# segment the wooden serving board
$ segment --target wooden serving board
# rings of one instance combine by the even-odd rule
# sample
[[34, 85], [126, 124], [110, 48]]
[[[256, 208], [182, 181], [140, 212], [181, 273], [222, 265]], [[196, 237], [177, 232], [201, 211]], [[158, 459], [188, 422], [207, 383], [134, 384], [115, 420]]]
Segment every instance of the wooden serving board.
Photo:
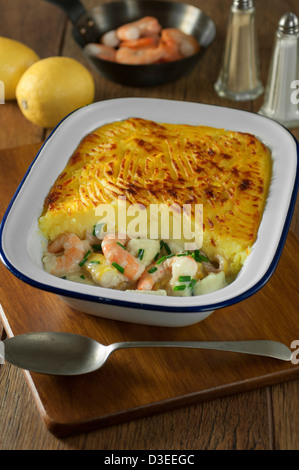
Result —
[[[299, 376], [299, 366], [290, 362], [286, 363], [273, 359], [227, 352], [196, 350], [152, 348], [116, 351], [103, 368], [91, 374], [73, 377], [58, 377], [24, 372], [43, 421], [50, 432], [59, 437], [84, 432], [192, 404], [289, 380]], [[128, 340], [232, 340], [271, 339], [280, 341], [289, 346], [299, 336], [298, 315], [299, 294], [298, 289], [299, 268], [298, 261], [299, 242], [290, 232], [276, 272], [266, 286], [252, 297], [236, 305], [216, 311], [204, 321], [195, 325], [182, 328], [148, 327], [94, 317], [71, 309], [56, 296], [31, 287], [13, 276], [4, 266], [0, 264], [0, 316], [9, 337], [32, 331], [63, 331], [77, 333], [89, 336], [105, 344]], [[0, 152], [0, 192], [1, 216], [40, 144]]]

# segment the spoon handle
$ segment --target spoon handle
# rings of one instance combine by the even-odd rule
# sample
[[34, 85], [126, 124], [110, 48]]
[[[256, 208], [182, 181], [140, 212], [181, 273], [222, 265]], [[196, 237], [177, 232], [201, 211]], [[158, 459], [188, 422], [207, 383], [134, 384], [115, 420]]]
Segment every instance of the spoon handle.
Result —
[[268, 340], [253, 340], [251, 341], [214, 341], [208, 342], [186, 341], [155, 341], [125, 342], [115, 343], [112, 345], [114, 351], [118, 349], [133, 348], [156, 347], [169, 347], [192, 348], [203, 349], [218, 350], [242, 353], [270, 357], [290, 362], [292, 354], [291, 350], [284, 344], [276, 341]]

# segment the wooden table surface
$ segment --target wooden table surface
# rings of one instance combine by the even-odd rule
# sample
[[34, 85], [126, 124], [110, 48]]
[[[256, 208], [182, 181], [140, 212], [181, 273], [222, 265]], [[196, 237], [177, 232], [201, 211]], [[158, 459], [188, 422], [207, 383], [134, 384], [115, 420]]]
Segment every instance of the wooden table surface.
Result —
[[[55, 437], [45, 429], [22, 371], [5, 363], [0, 370], [0, 450], [140, 450], [297, 450], [299, 446], [299, 379], [207, 402], [110, 427], [89, 433], [61, 439]], [[227, 106], [256, 112], [262, 104], [264, 95], [253, 102], [237, 103], [218, 98], [213, 87], [219, 71], [225, 36], [227, 19], [231, 0], [191, 0], [187, 2], [199, 7], [214, 19], [217, 30], [217, 36], [209, 51], [189, 76], [170, 84], [149, 88], [132, 88], [112, 83], [97, 74], [86, 62], [72, 36], [70, 22], [61, 10], [43, 0], [0, 0], [0, 34], [23, 42], [34, 49], [41, 58], [58, 55], [69, 56], [77, 59], [90, 69], [96, 82], [96, 101], [122, 97], [150, 97], [182, 100]], [[262, 83], [266, 83], [277, 24], [282, 14], [291, 11], [299, 16], [299, 0], [256, 0], [257, 28], [259, 44]], [[43, 141], [50, 131], [32, 124], [24, 118], [15, 102], [8, 102], [0, 106], [0, 150]], [[299, 208], [297, 203], [291, 226], [292, 231], [299, 237]], [[99, 4], [103, 0], [82, 0], [87, 9]], [[299, 127], [291, 130], [299, 140]]]

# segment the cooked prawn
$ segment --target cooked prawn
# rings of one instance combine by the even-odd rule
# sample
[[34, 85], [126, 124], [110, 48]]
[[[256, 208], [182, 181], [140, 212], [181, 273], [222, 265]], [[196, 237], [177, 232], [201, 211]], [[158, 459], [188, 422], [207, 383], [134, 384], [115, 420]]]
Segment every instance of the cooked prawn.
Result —
[[164, 61], [172, 61], [181, 59], [192, 55], [196, 53], [200, 48], [199, 44], [195, 38], [191, 35], [187, 34], [180, 30], [175, 28], [167, 28], [162, 30], [160, 43], [158, 47], [162, 48], [164, 51]]
[[158, 47], [147, 48], [137, 49], [133, 49], [129, 47], [120, 47], [116, 52], [116, 62], [124, 64], [135, 65], [141, 65], [152, 64], [158, 62], [163, 59], [164, 55], [164, 51]]
[[57, 276], [63, 276], [78, 271], [80, 268], [79, 264], [84, 257], [85, 253], [89, 250], [90, 246], [86, 240], [82, 241], [77, 235], [71, 233], [67, 233], [61, 235], [48, 245], [46, 254], [43, 261], [44, 261], [45, 270], [50, 273]]
[[156, 283], [163, 279], [169, 271], [168, 266], [164, 265], [164, 263], [159, 264], [161, 265], [156, 265], [156, 263], [152, 263], [146, 270], [142, 275], [139, 280], [137, 285], [137, 289], [140, 290], [151, 291]]
[[126, 239], [121, 238], [114, 234], [109, 234], [105, 236], [102, 242], [102, 251], [106, 259], [112, 263], [115, 263], [125, 270], [123, 273], [129, 279], [134, 281], [138, 279], [142, 274], [145, 268], [145, 267], [141, 262], [125, 249]]
[[110, 30], [102, 36], [101, 41], [101, 43], [107, 46], [112, 47], [114, 48], [119, 46], [120, 41], [118, 37], [117, 38], [116, 30]]
[[170, 34], [169, 34], [168, 30], [162, 30], [162, 32], [160, 42], [158, 47], [163, 51], [163, 60], [164, 62], [168, 62], [178, 60], [183, 58], [183, 56], [179, 49], [179, 46], [177, 42], [174, 37]]
[[116, 49], [107, 45], [94, 43], [88, 43], [84, 48], [85, 51], [87, 55], [114, 62], [115, 60]]
[[129, 40], [123, 41], [120, 43], [120, 47], [127, 47], [133, 49], [143, 49], [157, 46], [159, 41], [159, 37], [149, 36], [148, 37], [144, 37], [133, 40]]
[[149, 16], [140, 19], [136, 21], [128, 23], [119, 27], [116, 31], [117, 37], [121, 40], [134, 40], [146, 36], [150, 36], [158, 34], [161, 30], [161, 26], [156, 18]]
[[189, 275], [192, 277], [196, 275], [198, 269], [198, 265], [196, 261], [190, 256], [186, 256], [178, 257], [177, 255], [170, 258], [166, 258], [163, 262], [157, 265], [156, 263], [151, 265], [143, 274], [140, 278], [136, 288], [139, 290], [152, 290], [155, 284], [164, 278], [166, 279], [170, 277], [170, 286], [173, 287], [178, 280], [179, 276], [184, 275]]

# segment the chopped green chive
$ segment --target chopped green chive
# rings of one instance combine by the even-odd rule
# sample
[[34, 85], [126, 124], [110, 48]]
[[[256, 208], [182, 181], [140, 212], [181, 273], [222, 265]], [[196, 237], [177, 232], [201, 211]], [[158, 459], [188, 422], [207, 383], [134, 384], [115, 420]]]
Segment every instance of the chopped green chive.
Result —
[[199, 262], [206, 261], [204, 262], [209, 262], [209, 259], [205, 256], [201, 254], [199, 250], [195, 250], [192, 254], [192, 256], [195, 260], [195, 261]]
[[171, 250], [169, 246], [165, 241], [164, 243], [164, 247], [168, 255], [171, 254]]
[[164, 247], [168, 255], [169, 254], [171, 253], [171, 250], [167, 243], [162, 240], [160, 240], [160, 252], [163, 248]]
[[177, 255], [178, 257], [182, 256], [186, 256], [189, 254], [185, 253], [178, 253]]
[[112, 264], [119, 272], [124, 273], [124, 268], [118, 264], [114, 262]]
[[185, 275], [187, 276], [179, 276], [179, 279], [178, 277], [179, 282], [186, 282], [191, 281], [191, 276]]
[[144, 253], [144, 249], [140, 248], [138, 251], [137, 259], [138, 257], [141, 261], [143, 259]]
[[167, 255], [166, 257], [167, 259], [175, 256], [174, 252], [173, 254]]
[[149, 269], [148, 272], [149, 274], [150, 272], [150, 274], [155, 272], [156, 270], [157, 272], [157, 268], [155, 267], [153, 267]]
[[93, 264], [100, 264], [100, 261], [98, 260], [92, 260], [88, 263]]
[[156, 262], [158, 258], [160, 253], [158, 251], [154, 258], [154, 259]]
[[185, 284], [183, 285], [181, 285], [175, 286], [173, 290], [176, 291], [178, 291], [185, 290], [186, 286]]
[[85, 279], [85, 276], [83, 274], [79, 277], [82, 279]]
[[195, 260], [198, 262], [203, 262], [201, 261], [208, 262], [209, 262], [209, 259], [203, 255], [199, 255], [198, 257], [195, 257]]
[[92, 244], [92, 249], [95, 251], [100, 251], [101, 249], [101, 245], [99, 244], [94, 244], [93, 246]]
[[156, 263], [157, 263], [157, 265], [161, 264], [166, 258], [165, 254], [164, 256], [163, 256], [159, 259], [158, 259]]
[[89, 249], [86, 254], [85, 253], [84, 257], [80, 263], [79, 261], [79, 266], [83, 266], [86, 262], [88, 257], [91, 253], [91, 252]]
[[126, 247], [122, 244], [119, 242], [116, 243], [124, 249], [126, 249]]
[[192, 279], [190, 282], [188, 287], [191, 289], [191, 292], [194, 288], [196, 283], [196, 279]]

